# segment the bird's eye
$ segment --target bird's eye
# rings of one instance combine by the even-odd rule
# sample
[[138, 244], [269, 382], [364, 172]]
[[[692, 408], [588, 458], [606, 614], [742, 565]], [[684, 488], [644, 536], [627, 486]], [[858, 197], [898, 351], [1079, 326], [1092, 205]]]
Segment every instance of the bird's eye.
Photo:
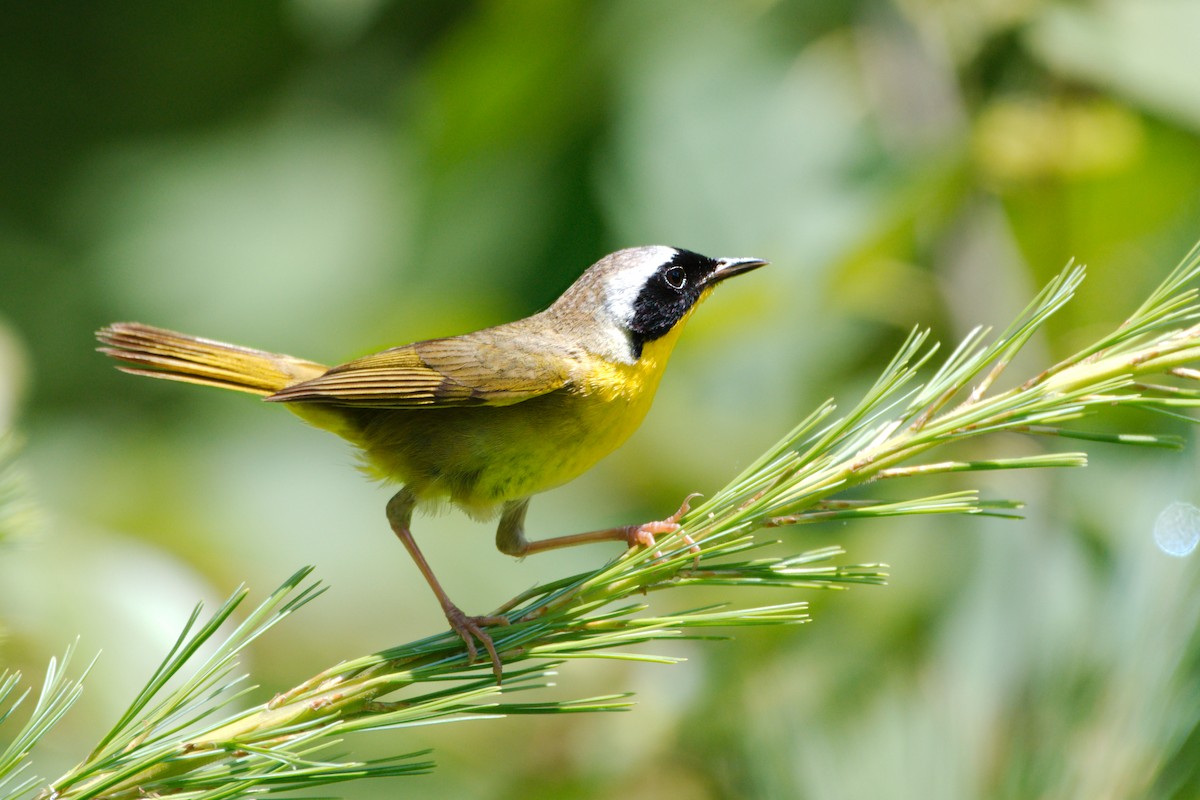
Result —
[[686, 272], [682, 266], [671, 266], [664, 274], [664, 279], [669, 286], [676, 290], [682, 289], [686, 283]]

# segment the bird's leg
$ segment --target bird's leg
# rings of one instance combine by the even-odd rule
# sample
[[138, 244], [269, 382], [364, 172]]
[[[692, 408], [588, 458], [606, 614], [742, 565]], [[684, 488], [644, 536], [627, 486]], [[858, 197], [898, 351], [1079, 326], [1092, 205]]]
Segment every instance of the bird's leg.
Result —
[[477, 654], [475, 639], [487, 649], [498, 684], [502, 677], [501, 662], [492, 639], [485, 629], [486, 626], [505, 625], [510, 623], [506, 616], [467, 616], [449, 599], [417, 545], [410, 529], [411, 519], [416, 500], [407, 489], [402, 489], [387, 503], [387, 516], [393, 531], [404, 545], [416, 565], [433, 591], [444, 612], [451, 627], [464, 641], [470, 661], [474, 661]]
[[[623, 541], [630, 547], [654, 547], [656, 535], [674, 533], [680, 529], [679, 521], [690, 509], [690, 501], [700, 495], [691, 493], [683, 502], [679, 509], [667, 519], [635, 525], [623, 526], [533, 541], [529, 541], [524, 534], [524, 521], [528, 506], [528, 498], [507, 503], [504, 508], [497, 532], [496, 543], [499, 550], [506, 554], [519, 557], [544, 551], [603, 541]], [[694, 553], [699, 553], [699, 548], [691, 537], [685, 534], [683, 538]]]

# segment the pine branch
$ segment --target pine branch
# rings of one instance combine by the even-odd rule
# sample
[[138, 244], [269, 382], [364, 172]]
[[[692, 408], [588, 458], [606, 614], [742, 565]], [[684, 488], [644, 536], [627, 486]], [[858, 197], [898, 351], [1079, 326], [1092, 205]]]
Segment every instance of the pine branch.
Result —
[[510, 604], [513, 623], [493, 635], [506, 656], [505, 682], [497, 686], [489, 668], [466, 662], [461, 641], [449, 632], [338, 665], [261, 705], [209, 725], [204, 720], [242, 694], [241, 678], [231, 678], [236, 656], [245, 646], [321, 592], [316, 584], [305, 584], [309, 569], [297, 573], [256, 610], [179, 688], [159, 700], [159, 694], [245, 599], [242, 589], [199, 627], [199, 608], [144, 690], [86, 760], [38, 796], [45, 798], [138, 798], [147, 794], [208, 798], [304, 788], [362, 777], [387, 777], [425, 772], [432, 766], [417, 752], [374, 763], [317, 758], [347, 734], [490, 716], [624, 710], [628, 704], [622, 695], [549, 703], [507, 702], [508, 695], [545, 687], [555, 668], [571, 658], [605, 658], [672, 663], [674, 659], [641, 654], [624, 649], [668, 637], [711, 638], [709, 628], [800, 623], [808, 619], [802, 601], [756, 607], [706, 607], [665, 615], [650, 615], [644, 602], [619, 603], [644, 592], [680, 585], [805, 587], [881, 581], [883, 576], [871, 567], [836, 567], [823, 563], [842, 552], [835, 547], [787, 559], [705, 562], [764, 546], [745, 537], [706, 544], [698, 558], [686, 545], [661, 557], [649, 552], [634, 553], [599, 571], [543, 587]]

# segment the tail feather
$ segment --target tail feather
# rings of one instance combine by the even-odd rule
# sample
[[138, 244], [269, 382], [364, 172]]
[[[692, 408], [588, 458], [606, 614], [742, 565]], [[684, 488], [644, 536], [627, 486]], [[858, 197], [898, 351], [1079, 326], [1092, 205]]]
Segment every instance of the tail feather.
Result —
[[138, 323], [114, 323], [97, 331], [96, 336], [103, 345], [99, 351], [113, 358], [136, 366], [119, 366], [122, 371], [145, 376], [218, 387], [266, 396], [295, 383], [315, 378], [328, 370], [324, 365], [286, 355], [271, 353], [187, 335]]

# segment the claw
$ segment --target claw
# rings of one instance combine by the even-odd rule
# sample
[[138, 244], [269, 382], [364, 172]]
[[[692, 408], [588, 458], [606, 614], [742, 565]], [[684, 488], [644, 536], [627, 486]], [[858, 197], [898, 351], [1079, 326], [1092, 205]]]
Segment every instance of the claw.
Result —
[[509, 625], [511, 621], [505, 616], [468, 616], [455, 606], [451, 605], [445, 608], [446, 617], [452, 630], [463, 640], [467, 650], [469, 662], [473, 663], [477, 656], [476, 640], [487, 650], [498, 685], [502, 679], [502, 665], [493, 641], [485, 627]]
[[[681, 526], [679, 522], [690, 510], [690, 502], [695, 498], [700, 497], [701, 493], [692, 493], [687, 496], [677, 511], [666, 519], [630, 526], [626, 530], [626, 537], [629, 547], [639, 546], [648, 548], [656, 546], [655, 536], [674, 533], [680, 530]], [[692, 537], [685, 533], [682, 537], [683, 541], [688, 545], [691, 552], [695, 554], [693, 561], [694, 568], [699, 566], [699, 557], [700, 549]], [[655, 558], [661, 559], [663, 555], [661, 550], [655, 550]]]

